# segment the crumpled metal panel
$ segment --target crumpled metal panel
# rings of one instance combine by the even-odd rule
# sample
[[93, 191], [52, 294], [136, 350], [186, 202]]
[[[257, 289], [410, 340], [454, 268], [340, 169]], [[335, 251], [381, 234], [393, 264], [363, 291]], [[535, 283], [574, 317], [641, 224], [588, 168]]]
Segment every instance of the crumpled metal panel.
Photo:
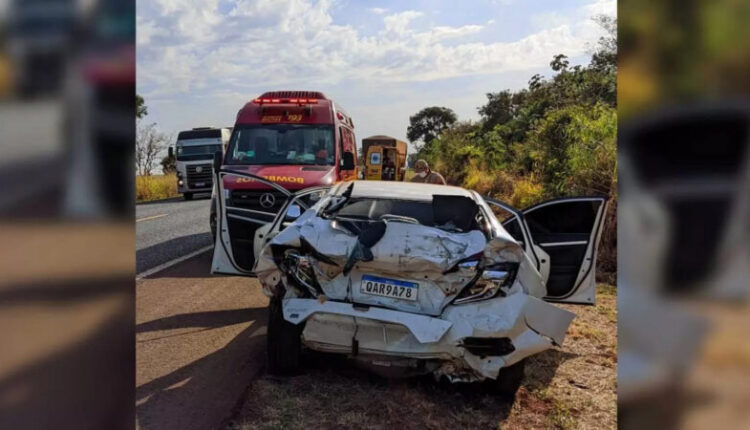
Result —
[[[317, 217], [313, 211], [307, 211], [302, 217], [281, 232], [264, 247], [259, 256], [254, 270], [267, 295], [272, 295], [274, 288], [284, 276], [274, 262], [271, 247], [277, 245], [299, 247], [303, 238], [320, 253], [335, 262], [336, 266], [311, 259], [320, 285], [328, 298], [336, 300], [350, 299], [350, 287], [358, 288], [358, 281], [365, 272], [418, 282], [426, 282], [425, 294], [426, 300], [421, 300], [417, 308], [398, 300], [383, 298], [370, 298], [365, 303], [400, 308], [422, 313], [438, 314], [447, 303], [455, 297], [471, 278], [467, 273], [444, 274], [461, 260], [483, 251], [487, 263], [498, 262], [526, 262], [529, 267], [528, 258], [515, 240], [508, 235], [502, 235], [488, 242], [482, 232], [452, 233], [433, 227], [397, 222], [389, 222], [384, 235], [371, 249], [374, 259], [368, 262], [358, 262], [353, 272], [343, 276], [341, 271], [357, 241], [357, 237], [339, 226], [337, 222]], [[528, 278], [524, 283], [527, 289], [539, 290], [540, 282], [535, 286]], [[544, 296], [544, 292], [540, 291], [538, 297]]]

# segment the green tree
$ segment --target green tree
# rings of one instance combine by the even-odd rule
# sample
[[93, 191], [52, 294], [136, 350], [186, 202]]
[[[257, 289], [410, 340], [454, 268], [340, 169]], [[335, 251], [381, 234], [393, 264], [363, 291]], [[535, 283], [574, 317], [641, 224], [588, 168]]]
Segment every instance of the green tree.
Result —
[[167, 174], [176, 172], [176, 159], [173, 153], [171, 157], [169, 154], [162, 158], [160, 163], [164, 174]]
[[597, 70], [614, 71], [617, 67], [617, 19], [606, 15], [599, 15], [593, 19], [605, 30], [606, 35], [601, 37], [598, 42], [595, 50], [592, 55], [591, 67]]
[[478, 108], [478, 112], [481, 116], [483, 125], [482, 128], [485, 132], [492, 130], [495, 126], [505, 124], [517, 117], [526, 100], [527, 91], [523, 90], [519, 92], [514, 93], [509, 90], [505, 90], [495, 93], [487, 93], [486, 96], [488, 100], [486, 104]]
[[569, 64], [568, 57], [563, 54], [559, 54], [554, 56], [552, 61], [550, 65], [553, 71], [557, 72], [564, 71], [568, 68]]
[[482, 120], [478, 123], [455, 121], [430, 133], [420, 133], [431, 125], [425, 118], [424, 110], [411, 118], [409, 139], [425, 142], [418, 150], [417, 157], [426, 159], [433, 169], [444, 175], [448, 183], [463, 186], [522, 207], [550, 198], [574, 195], [611, 195], [608, 226], [603, 233], [599, 266], [610, 273], [616, 271], [616, 215], [617, 51], [617, 20], [609, 17], [599, 17], [595, 19], [607, 32], [592, 49], [590, 62], [586, 65], [571, 65], [567, 55], [557, 54], [550, 61], [553, 76], [546, 78], [538, 74], [529, 79], [527, 88], [515, 91], [507, 90], [487, 93], [486, 104], [477, 108]]
[[140, 119], [148, 115], [148, 110], [143, 97], [137, 94], [136, 95], [136, 118]]
[[410, 124], [407, 129], [407, 138], [418, 147], [416, 142], [422, 142], [422, 146], [429, 146], [433, 140], [439, 136], [444, 130], [457, 122], [457, 117], [454, 111], [445, 107], [434, 106], [425, 108], [410, 117]]
[[610, 195], [615, 192], [613, 186], [615, 182], [617, 114], [615, 109], [601, 102], [593, 107], [573, 105], [560, 109], [551, 110], [536, 126], [529, 134], [526, 149], [534, 162], [533, 169], [540, 178], [547, 196], [558, 196], [588, 194]]

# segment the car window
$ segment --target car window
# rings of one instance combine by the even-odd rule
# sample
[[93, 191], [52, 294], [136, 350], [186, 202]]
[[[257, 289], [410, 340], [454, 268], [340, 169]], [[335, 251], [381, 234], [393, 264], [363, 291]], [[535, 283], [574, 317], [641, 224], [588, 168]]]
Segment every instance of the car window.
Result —
[[516, 240], [523, 243], [523, 235], [517, 218], [513, 218], [503, 223], [504, 229]]
[[[415, 220], [421, 225], [440, 228], [447, 231], [462, 232], [474, 230], [479, 230], [487, 234], [488, 225], [485, 221], [481, 212], [472, 214], [470, 210], [466, 212], [470, 218], [465, 225], [460, 222], [445, 222], [441, 225], [436, 224], [436, 209], [433, 201], [424, 201], [392, 199], [353, 198], [342, 207], [335, 212], [337, 217], [347, 217], [365, 221], [370, 220], [375, 221], [379, 220], [385, 215], [394, 215], [400, 217], [407, 217]], [[438, 213], [438, 217], [446, 215]]]
[[594, 201], [567, 201], [564, 203], [559, 203], [551, 204], [534, 209], [525, 213], [525, 217], [530, 230], [531, 235], [536, 239], [544, 235], [555, 234], [584, 234], [588, 236], [591, 232], [596, 218], [601, 201], [598, 200]]
[[434, 225], [432, 203], [428, 201], [419, 201], [388, 199], [352, 199], [348, 204], [338, 211], [338, 216], [349, 217], [365, 218], [373, 220], [377, 220], [384, 215], [394, 215], [408, 217], [416, 219], [422, 225], [430, 226]]

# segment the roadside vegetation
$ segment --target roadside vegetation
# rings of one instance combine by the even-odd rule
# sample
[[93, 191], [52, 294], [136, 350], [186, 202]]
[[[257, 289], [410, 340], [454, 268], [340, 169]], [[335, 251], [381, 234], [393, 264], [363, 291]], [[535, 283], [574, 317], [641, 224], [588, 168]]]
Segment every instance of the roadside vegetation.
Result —
[[428, 107], [411, 117], [407, 136], [419, 148], [414, 158], [423, 158], [451, 184], [462, 186], [507, 202], [519, 209], [551, 198], [581, 195], [605, 195], [610, 197], [610, 207], [601, 241], [598, 268], [602, 280], [613, 283], [616, 271], [616, 225], [617, 189], [616, 156], [617, 114], [617, 80], [616, 19], [601, 16], [595, 19], [608, 32], [592, 50], [591, 62], [585, 66], [571, 66], [565, 54], [555, 55], [550, 64], [554, 75], [548, 78], [538, 75], [531, 77], [527, 87], [518, 91], [504, 90], [487, 94], [487, 103], [477, 109], [482, 119], [477, 122], [459, 121], [450, 108]]
[[[171, 137], [159, 131], [156, 123], [146, 123], [142, 120], [148, 115], [148, 109], [142, 96], [136, 94], [136, 121], [135, 161], [136, 179], [135, 189], [137, 203], [171, 198], [179, 196], [177, 189], [176, 169], [174, 156], [168, 156], [160, 157], [169, 145]], [[162, 174], [158, 175], [152, 174], [157, 168], [157, 164], [160, 165]]]
[[371, 429], [443, 429], [466, 428], [489, 429], [616, 429], [617, 308], [615, 287], [598, 285], [597, 306], [560, 305], [577, 314], [562, 347], [545, 351], [528, 359], [524, 380], [514, 403], [504, 402], [482, 384], [439, 384], [429, 377], [402, 379], [390, 379], [376, 376], [337, 357], [310, 353], [305, 358], [306, 367], [301, 375], [288, 378], [261, 377], [248, 388], [248, 395], [227, 427], [234, 430], [265, 429], [348, 428]]
[[177, 189], [177, 179], [175, 174], [168, 174], [164, 175], [136, 176], [136, 202], [138, 203], [156, 200], [171, 198], [179, 196]]

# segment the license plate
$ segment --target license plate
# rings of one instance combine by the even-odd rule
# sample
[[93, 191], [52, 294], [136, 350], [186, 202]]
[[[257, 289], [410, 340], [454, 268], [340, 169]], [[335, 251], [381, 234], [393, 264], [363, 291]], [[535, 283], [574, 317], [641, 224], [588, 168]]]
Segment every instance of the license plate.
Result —
[[416, 283], [378, 277], [370, 275], [363, 275], [360, 290], [364, 294], [373, 295], [412, 301], [416, 301], [419, 285]]
[[196, 187], [200, 187], [205, 186], [205, 182], [196, 182], [195, 185]]

